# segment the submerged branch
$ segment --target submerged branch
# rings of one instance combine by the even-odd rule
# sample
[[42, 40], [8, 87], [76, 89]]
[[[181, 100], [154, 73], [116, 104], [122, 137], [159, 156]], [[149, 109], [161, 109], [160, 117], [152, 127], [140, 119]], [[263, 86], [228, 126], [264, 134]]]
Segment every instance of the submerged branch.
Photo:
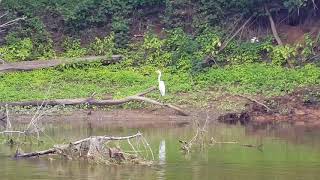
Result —
[[0, 132], [0, 134], [26, 134], [26, 132], [24, 131], [17, 131], [11, 130], [13, 131], [7, 130], [5, 131]]
[[71, 144], [76, 145], [77, 145], [85, 141], [90, 141], [91, 139], [95, 139], [99, 141], [105, 141], [103, 142], [110, 140], [126, 140], [142, 136], [142, 133], [139, 132], [135, 134], [134, 135], [121, 137], [109, 136], [94, 136], [87, 138], [76, 141]]
[[15, 153], [14, 158], [26, 158], [35, 157], [52, 154], [56, 154], [59, 151], [67, 149], [71, 145], [75, 146], [85, 142], [93, 140], [101, 142], [103, 142], [111, 140], [126, 140], [134, 138], [141, 137], [142, 135], [143, 134], [139, 132], [133, 135], [120, 137], [112, 136], [94, 136], [76, 141], [74, 142], [72, 142], [68, 145], [62, 145], [58, 147], [54, 147], [46, 150], [38, 151], [27, 153], [22, 153], [16, 152], [16, 155]]

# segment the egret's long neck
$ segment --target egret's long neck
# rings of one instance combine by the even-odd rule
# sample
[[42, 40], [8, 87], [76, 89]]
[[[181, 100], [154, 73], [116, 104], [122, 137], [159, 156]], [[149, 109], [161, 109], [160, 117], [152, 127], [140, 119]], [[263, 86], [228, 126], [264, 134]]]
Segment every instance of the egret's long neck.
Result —
[[161, 72], [159, 72], [158, 79], [159, 83], [161, 80]]

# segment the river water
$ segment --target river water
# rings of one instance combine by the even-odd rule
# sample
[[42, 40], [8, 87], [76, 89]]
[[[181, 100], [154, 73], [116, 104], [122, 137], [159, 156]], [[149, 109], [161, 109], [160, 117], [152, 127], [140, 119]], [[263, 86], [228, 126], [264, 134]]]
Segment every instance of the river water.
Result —
[[[73, 161], [61, 159], [51, 159], [47, 157], [30, 159], [14, 160], [9, 157], [14, 153], [15, 148], [11, 148], [7, 145], [0, 145], [0, 180], [24, 180], [28, 179], [39, 180], [73, 179], [81, 180], [124, 179], [130, 180], [153, 179], [165, 179], [186, 180], [190, 179], [249, 180], [271, 180], [320, 179], [320, 133], [316, 131], [305, 131], [289, 127], [285, 127], [266, 130], [250, 130], [241, 126], [211, 125], [208, 128], [208, 138], [213, 137], [217, 141], [236, 141], [240, 143], [236, 144], [217, 144], [209, 146], [201, 151], [196, 150], [188, 155], [184, 155], [180, 150], [180, 145], [178, 140], [187, 140], [192, 138], [195, 132], [193, 127], [150, 129], [138, 129], [114, 128], [102, 127], [97, 129], [93, 129], [84, 125], [76, 126], [65, 124], [61, 125], [48, 125], [46, 129], [47, 135], [51, 137], [50, 141], [70, 141], [93, 135], [126, 135], [136, 133], [138, 130], [142, 132], [149, 142], [153, 150], [157, 161], [160, 156], [160, 163], [151, 166], [135, 165], [118, 165], [110, 166], [89, 164], [83, 161]], [[28, 145], [21, 148], [26, 151], [34, 149], [45, 149], [47, 145]], [[245, 144], [249, 144], [254, 145], [263, 144], [262, 149], [254, 147], [241, 146]]]

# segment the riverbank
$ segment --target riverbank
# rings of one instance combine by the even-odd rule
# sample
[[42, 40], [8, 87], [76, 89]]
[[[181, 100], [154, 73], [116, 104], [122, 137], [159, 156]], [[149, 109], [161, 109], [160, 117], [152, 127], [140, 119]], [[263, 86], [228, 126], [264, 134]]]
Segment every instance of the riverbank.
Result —
[[320, 100], [319, 87], [311, 87], [307, 88], [301, 88], [291, 93], [287, 94], [283, 96], [272, 97], [259, 102], [255, 100], [250, 103], [246, 104], [245, 110], [234, 112], [227, 113], [219, 117], [218, 120], [221, 122], [233, 124], [238, 123], [245, 124], [245, 125], [249, 124], [257, 128], [264, 128], [268, 126], [275, 126], [283, 124], [289, 124], [298, 127], [304, 127], [310, 129], [316, 128], [320, 128]]
[[[152, 67], [130, 68], [125, 68], [115, 65], [104, 66], [100, 64], [73, 64], [75, 65], [33, 71], [29, 72], [18, 72], [1, 74], [0, 79], [0, 102], [7, 102], [34, 100], [76, 98], [84, 98], [91, 97], [93, 93], [97, 99], [117, 99], [136, 94], [158, 84], [157, 79], [156, 68]], [[174, 102], [180, 104], [187, 104], [194, 105], [195, 101], [199, 101], [203, 97], [198, 94], [215, 92], [222, 93], [256, 95], [267, 97], [282, 95], [292, 92], [297, 88], [318, 85], [320, 82], [320, 68], [313, 65], [307, 65], [303, 67], [292, 68], [288, 68], [263, 64], [244, 64], [210, 69], [199, 73], [177, 72], [164, 69], [162, 78], [166, 85], [166, 96], [160, 98], [158, 91], [149, 96], [167, 102]], [[195, 96], [194, 98], [189, 96]], [[181, 95], [186, 94], [187, 96]]]
[[[320, 106], [316, 103], [310, 108], [303, 104], [312, 101], [319, 102], [319, 96], [317, 86], [320, 82], [320, 67], [309, 65], [299, 68], [288, 68], [263, 64], [249, 64], [229, 66], [222, 68], [215, 68], [195, 74], [174, 72], [166, 70], [162, 73], [167, 89], [166, 96], [161, 97], [157, 90], [145, 95], [162, 103], [171, 103], [192, 114], [187, 119], [180, 116], [168, 109], [160, 109], [161, 114], [153, 113], [153, 109], [157, 109], [161, 107], [140, 102], [130, 102], [122, 105], [99, 107], [90, 106], [83, 104], [71, 107], [60, 106], [61, 109], [68, 109], [75, 114], [61, 119], [101, 119], [106, 117], [116, 116], [123, 113], [118, 119], [112, 120], [106, 125], [117, 124], [124, 125], [136, 114], [141, 114], [141, 121], [132, 120], [131, 126], [136, 127], [143, 126], [160, 126], [173, 124], [175, 126], [191, 123], [194, 115], [202, 114], [202, 119], [205, 119], [205, 112], [209, 112], [213, 120], [228, 118], [228, 113], [234, 114], [236, 118], [230, 122], [238, 121], [238, 114], [247, 116], [242, 123], [249, 121], [259, 124], [271, 124], [277, 122], [292, 122], [291, 117], [296, 117], [309, 119], [309, 109]], [[1, 74], [0, 89], [0, 100], [2, 105], [10, 102], [40, 101], [44, 100], [90, 98], [101, 100], [119, 99], [137, 94], [153, 86], [157, 86], [157, 76], [154, 68], [146, 69], [146, 67], [138, 68], [121, 68], [116, 65], [105, 66], [99, 63], [81, 64], [76, 64], [26, 72], [14, 72]], [[297, 89], [302, 89], [306, 91], [300, 91], [299, 98], [299, 106], [294, 104]], [[317, 125], [318, 109], [311, 115], [315, 117], [313, 122]], [[31, 107], [13, 107], [12, 112]], [[298, 120], [297, 125], [309, 125], [303, 120]], [[95, 113], [90, 113], [90, 117], [85, 114], [90, 111]], [[273, 112], [265, 111], [270, 107]], [[54, 118], [60, 119], [59, 113]], [[266, 107], [261, 107], [260, 101]]]
[[[194, 106], [180, 105], [190, 116], [181, 116], [174, 110], [152, 105], [146, 105], [139, 107], [118, 106], [110, 108], [99, 108], [55, 107], [48, 107], [44, 108], [45, 114], [43, 118], [43, 123], [67, 123], [76, 126], [87, 125], [93, 128], [105, 127], [112, 128], [155, 128], [178, 127], [193, 125], [196, 123], [203, 123], [207, 118], [209, 123], [213, 123], [220, 122], [228, 124], [240, 124], [257, 129], [262, 129], [286, 125], [307, 129], [320, 129], [320, 106], [319, 87], [312, 87], [298, 90], [283, 96], [272, 97], [258, 100], [258, 96], [250, 96], [226, 94], [222, 96], [207, 96], [208, 99], [206, 107], [201, 108]], [[36, 110], [35, 108], [28, 109], [26, 108], [16, 108], [11, 111], [10, 118], [16, 123], [28, 124], [33, 117]]]

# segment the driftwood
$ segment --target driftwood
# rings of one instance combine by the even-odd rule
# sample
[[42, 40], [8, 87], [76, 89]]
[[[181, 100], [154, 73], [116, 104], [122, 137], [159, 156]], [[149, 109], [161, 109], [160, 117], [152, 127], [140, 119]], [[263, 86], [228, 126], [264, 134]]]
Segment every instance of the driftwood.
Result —
[[107, 136], [94, 136], [76, 141], [71, 143], [68, 145], [62, 145], [51, 148], [46, 150], [33, 152], [27, 153], [19, 153], [18, 151], [15, 153], [14, 158], [25, 158], [36, 157], [45, 155], [54, 154], [58, 153], [58, 152], [63, 150], [71, 145], [75, 146], [85, 142], [89, 142], [89, 141], [93, 140], [101, 142], [105, 142], [111, 140], [126, 140], [142, 136], [142, 133], [139, 132], [135, 134], [134, 135], [121, 137]]
[[46, 68], [55, 67], [59, 65], [68, 64], [78, 63], [83, 62], [95, 62], [100, 61], [107, 64], [111, 64], [119, 62], [122, 58], [122, 56], [120, 55], [114, 55], [110, 58], [105, 56], [95, 56], [79, 58], [65, 58], [49, 60], [44, 60], [26, 61], [20, 62], [8, 63], [0, 64], [0, 73], [12, 72], [17, 71], [31, 71], [33, 70]]
[[[2, 23], [1, 25], [0, 23], [0, 32], [6, 31], [4, 30], [8, 28], [8, 27], [18, 23], [18, 22], [26, 19], [26, 17], [24, 16], [22, 17], [20, 17], [10, 20], [7, 21]], [[5, 18], [3, 17], [8, 16], [8, 13], [3, 13], [5, 14], [0, 15], [0, 19]], [[1, 2], [1, 0], [0, 0], [0, 4]]]
[[80, 105], [84, 104], [96, 106], [108, 106], [119, 105], [130, 102], [135, 101], [145, 102], [156, 105], [167, 107], [172, 109], [179, 113], [179, 114], [184, 116], [188, 116], [188, 113], [185, 112], [181, 109], [180, 108], [170, 104], [162, 103], [152, 99], [142, 96], [156, 89], [156, 87], [152, 87], [147, 90], [147, 91], [140, 93], [136, 95], [126, 97], [122, 99], [119, 99], [97, 100], [91, 97], [91, 98], [66, 99], [46, 100], [25, 101], [23, 102], [2, 102], [1, 101], [0, 106], [10, 105], [8, 106], [39, 106], [43, 104], [51, 106], [62, 105]]

